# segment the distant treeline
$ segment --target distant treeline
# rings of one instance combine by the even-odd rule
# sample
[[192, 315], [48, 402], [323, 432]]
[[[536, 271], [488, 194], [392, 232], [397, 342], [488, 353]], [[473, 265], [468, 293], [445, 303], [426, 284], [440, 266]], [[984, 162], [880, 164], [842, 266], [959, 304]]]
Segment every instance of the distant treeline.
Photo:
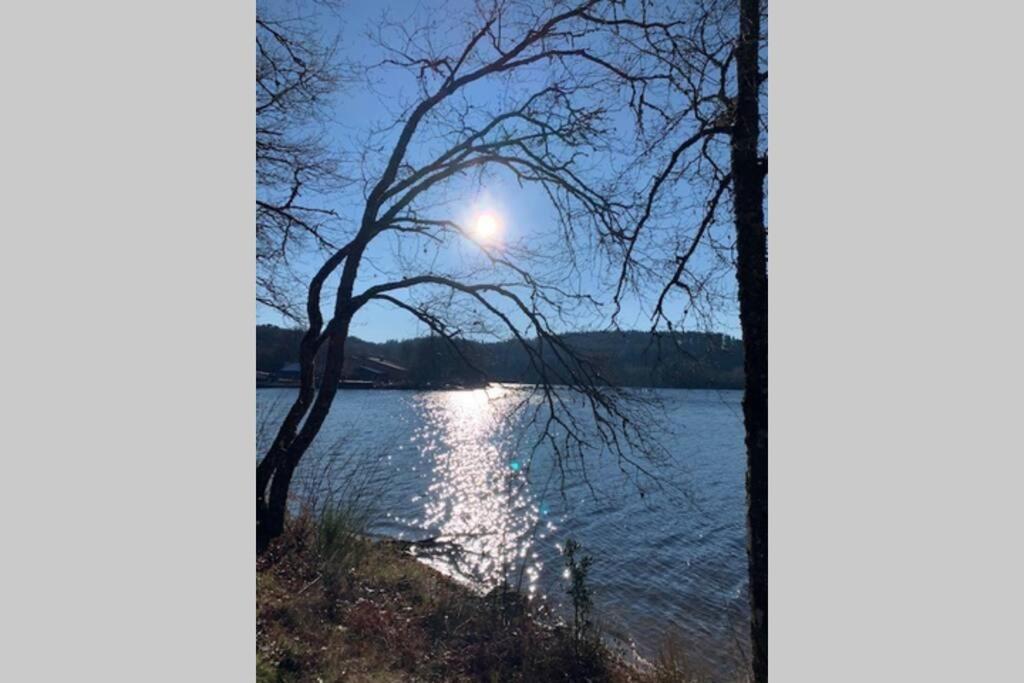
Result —
[[[648, 332], [628, 331], [624, 332], [584, 332], [567, 334], [562, 337], [568, 345], [595, 364], [610, 382], [623, 386], [694, 388], [743, 388], [743, 360], [742, 343], [738, 340], [718, 333], [681, 332], [653, 335]], [[480, 377], [443, 338], [434, 336], [406, 340], [375, 343], [349, 336], [346, 347], [346, 356], [376, 356], [409, 368], [411, 382], [420, 385], [467, 384], [479, 382]], [[459, 341], [461, 353], [492, 381], [529, 383], [537, 379], [526, 352], [518, 341], [486, 342]], [[275, 373], [287, 364], [297, 362], [299, 345], [303, 331], [262, 324], [256, 328], [257, 370]]]

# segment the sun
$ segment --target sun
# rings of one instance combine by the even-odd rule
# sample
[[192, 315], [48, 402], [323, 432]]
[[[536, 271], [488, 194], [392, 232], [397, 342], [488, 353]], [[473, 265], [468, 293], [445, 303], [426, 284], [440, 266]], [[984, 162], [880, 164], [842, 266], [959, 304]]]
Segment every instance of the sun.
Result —
[[491, 212], [482, 212], [477, 215], [473, 225], [473, 235], [478, 241], [487, 242], [494, 240], [498, 235], [501, 229], [501, 225], [497, 216]]

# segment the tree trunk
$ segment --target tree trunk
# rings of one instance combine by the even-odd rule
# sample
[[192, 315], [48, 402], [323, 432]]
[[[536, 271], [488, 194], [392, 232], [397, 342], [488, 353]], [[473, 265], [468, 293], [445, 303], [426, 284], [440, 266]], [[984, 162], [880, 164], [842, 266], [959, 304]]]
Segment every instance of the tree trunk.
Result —
[[300, 383], [299, 394], [282, 423], [270, 448], [257, 467], [256, 497], [257, 529], [257, 553], [262, 553], [273, 538], [280, 534], [283, 527], [284, 511], [271, 511], [269, 507], [268, 488], [272, 478], [277, 474], [282, 463], [287, 461], [289, 449], [296, 437], [296, 433], [302, 418], [307, 412], [315, 394], [315, 360], [319, 346], [317, 342], [320, 325], [316, 324], [309, 328], [301, 343], [300, 350]]
[[328, 413], [337, 391], [343, 368], [344, 352], [349, 326], [349, 319], [344, 319], [332, 328], [329, 338], [325, 371], [315, 400], [301, 429], [289, 445], [274, 471], [263, 519], [263, 531], [257, 534], [258, 542], [262, 534], [265, 545], [282, 532], [287, 510], [288, 494], [292, 477], [302, 457], [318, 433]]
[[[301, 342], [300, 349], [300, 387], [298, 396], [286, 416], [268, 452], [257, 467], [256, 507], [257, 532], [257, 553], [263, 553], [270, 541], [283, 529], [284, 510], [271, 512], [268, 502], [268, 486], [277, 469], [286, 458], [288, 449], [295, 439], [300, 422], [307, 412], [316, 392], [315, 381], [316, 358], [320, 348], [323, 323], [320, 307], [321, 290], [326, 278], [350, 253], [351, 245], [346, 245], [326, 261], [310, 282], [307, 298], [307, 312], [309, 327]], [[354, 275], [346, 281], [355, 280]], [[351, 285], [347, 291], [351, 294]]]
[[758, 157], [759, 119], [758, 83], [759, 64], [760, 10], [758, 0], [740, 0], [740, 37], [737, 49], [737, 96], [731, 153], [734, 184], [734, 208], [736, 225], [737, 273], [741, 325], [745, 352], [745, 392], [743, 402], [747, 455], [748, 551], [751, 612], [752, 667], [755, 683], [767, 682], [768, 609], [767, 552], [768, 434], [767, 243], [763, 209], [765, 169]]
[[354, 249], [355, 253], [345, 266], [340, 284], [333, 317], [326, 327], [327, 351], [325, 366], [319, 389], [315, 390], [315, 358], [320, 345], [318, 332], [321, 325], [319, 310], [319, 288], [334, 263], [340, 262], [341, 255], [350, 253], [348, 247], [338, 252], [315, 277], [310, 289], [308, 312], [312, 323], [301, 346], [301, 380], [300, 393], [285, 419], [270, 449], [257, 469], [256, 513], [257, 523], [257, 554], [262, 553], [273, 539], [281, 534], [287, 514], [287, 502], [291, 479], [302, 457], [318, 433], [331, 407], [343, 372], [344, 352], [351, 320], [359, 306], [353, 305], [352, 293], [360, 256], [366, 245], [364, 240]]

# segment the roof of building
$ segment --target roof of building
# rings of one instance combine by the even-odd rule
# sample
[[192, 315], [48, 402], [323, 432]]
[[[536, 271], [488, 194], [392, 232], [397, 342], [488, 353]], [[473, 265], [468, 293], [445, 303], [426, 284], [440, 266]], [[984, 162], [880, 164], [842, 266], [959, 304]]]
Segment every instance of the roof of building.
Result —
[[404, 372], [408, 372], [408, 369], [395, 363], [383, 359], [378, 357], [367, 357], [363, 360], [394, 370]]

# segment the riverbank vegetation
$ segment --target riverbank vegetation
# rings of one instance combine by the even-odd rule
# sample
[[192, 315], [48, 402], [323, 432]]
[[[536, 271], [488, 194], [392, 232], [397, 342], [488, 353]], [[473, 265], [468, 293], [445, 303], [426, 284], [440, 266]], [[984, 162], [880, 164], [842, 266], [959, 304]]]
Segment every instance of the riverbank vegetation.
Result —
[[284, 533], [257, 561], [257, 678], [260, 683], [284, 683], [310, 681], [599, 681], [609, 682], [696, 683], [712, 679], [688, 666], [678, 646], [667, 647], [655, 663], [642, 668], [604, 643], [590, 616], [591, 605], [586, 587], [585, 557], [568, 557], [567, 593], [576, 607], [566, 623], [512, 591], [497, 589], [485, 595], [478, 594], [414, 559], [396, 542], [370, 540], [359, 532], [363, 520], [349, 508], [330, 507], [293, 516]]

